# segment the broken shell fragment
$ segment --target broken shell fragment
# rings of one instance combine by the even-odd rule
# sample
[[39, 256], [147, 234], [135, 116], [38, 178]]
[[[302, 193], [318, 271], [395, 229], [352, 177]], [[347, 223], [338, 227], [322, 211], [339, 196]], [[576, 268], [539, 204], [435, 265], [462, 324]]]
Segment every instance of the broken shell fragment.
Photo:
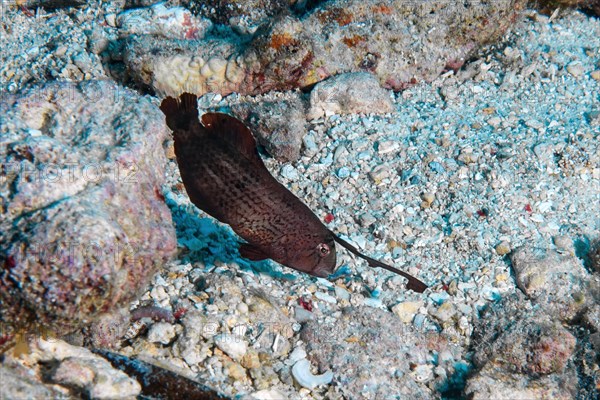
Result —
[[292, 374], [295, 380], [302, 386], [309, 389], [312, 389], [320, 385], [325, 385], [331, 383], [333, 376], [333, 372], [328, 371], [320, 375], [315, 375], [310, 372], [310, 362], [306, 359], [302, 359], [297, 361], [292, 368]]

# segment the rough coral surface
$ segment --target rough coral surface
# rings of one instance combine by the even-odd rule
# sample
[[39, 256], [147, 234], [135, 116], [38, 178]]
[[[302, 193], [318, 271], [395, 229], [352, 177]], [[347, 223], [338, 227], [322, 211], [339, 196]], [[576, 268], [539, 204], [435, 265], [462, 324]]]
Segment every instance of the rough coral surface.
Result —
[[[506, 0], [469, 4], [433, 1], [385, 3], [373, 0], [339, 0], [324, 3], [302, 16], [284, 14], [276, 19], [265, 29], [256, 33], [248, 44], [243, 44], [238, 40], [221, 41], [218, 47], [212, 44], [210, 35], [204, 40], [192, 43], [177, 41], [169, 43], [157, 42], [151, 38], [131, 39], [125, 54], [125, 63], [133, 79], [152, 88], [162, 94], [176, 95], [187, 88], [183, 82], [186, 75], [198, 75], [193, 86], [194, 92], [200, 95], [210, 91], [226, 94], [235, 91], [244, 94], [257, 94], [275, 90], [284, 90], [307, 87], [328, 77], [345, 72], [364, 71], [373, 73], [384, 87], [401, 90], [422, 80], [431, 81], [446, 69], [458, 69], [475, 50], [498, 39], [514, 21], [525, 4], [524, 0]], [[163, 65], [169, 65], [175, 76], [162, 75]], [[190, 60], [199, 55], [201, 62], [191, 65]], [[179, 73], [175, 64], [186, 64]], [[156, 59], [156, 53], [161, 54], [160, 60]]]
[[377, 76], [381, 84], [389, 88], [400, 90], [421, 80], [431, 81], [447, 67], [452, 68], [462, 65], [475, 49], [498, 38], [512, 23], [524, 5], [523, 1], [499, 1], [466, 5], [459, 3], [433, 1], [385, 3], [378, 1], [343, 0], [327, 2], [301, 18], [285, 17], [275, 23], [268, 34], [256, 38], [245, 53], [247, 57], [256, 55], [257, 62], [249, 66], [250, 79], [243, 82], [242, 89], [258, 92], [274, 89], [287, 89], [311, 85], [329, 76], [352, 71], [369, 71]]
[[[511, 255], [512, 266], [515, 271], [518, 286], [531, 298], [548, 312], [563, 321], [572, 321], [590, 306], [592, 299], [591, 287], [593, 280], [584, 268], [582, 262], [573, 254], [561, 254], [552, 249], [523, 247], [515, 250]], [[557, 288], [548, 286], [553, 281], [560, 281], [561, 285]]]
[[229, 25], [242, 34], [252, 34], [261, 27], [269, 23], [271, 18], [281, 13], [289, 12], [289, 0], [249, 0], [241, 1], [219, 0], [207, 0], [203, 1], [191, 0], [184, 1], [191, 10], [197, 13], [220, 23]]
[[385, 113], [393, 111], [393, 103], [390, 94], [390, 92], [380, 87], [376, 77], [369, 73], [365, 72], [358, 72], [338, 75], [316, 85], [312, 90], [310, 96], [310, 107], [307, 117], [311, 119], [338, 114], [373, 113]]
[[[3, 141], [0, 150], [3, 160], [0, 184], [1, 233], [0, 238], [0, 319], [6, 335], [10, 336], [20, 329], [34, 326], [63, 332], [89, 322], [97, 315], [134, 298], [157, 268], [169, 259], [175, 249], [175, 234], [170, 215], [161, 194], [165, 157], [161, 144], [168, 136], [160, 113], [150, 101], [112, 83], [101, 81], [89, 81], [82, 83], [53, 83], [37, 86], [9, 98], [1, 116]], [[146, 119], [134, 118], [139, 113], [145, 113]]]
[[553, 398], [566, 399], [571, 398], [576, 391], [577, 383], [576, 371], [573, 364], [573, 359], [576, 346], [576, 338], [556, 320], [537, 307], [531, 307], [522, 296], [514, 296], [505, 301], [504, 307], [487, 311], [477, 326], [474, 335], [474, 362], [479, 369], [468, 381], [465, 392], [475, 399], [516, 397], [523, 398]]
[[280, 101], [266, 101], [242, 102], [232, 105], [232, 111], [234, 115], [246, 123], [257, 137], [259, 143], [265, 147], [269, 154], [278, 159], [285, 161], [294, 161], [299, 158], [302, 139], [307, 127], [304, 102], [298, 94], [288, 96]]
[[307, 323], [301, 333], [311, 359], [322, 371], [332, 370], [334, 375], [334, 384], [344, 396], [367, 398], [392, 398], [396, 396], [418, 399], [434, 398], [434, 394], [421, 384], [436, 386], [440, 382], [434, 379], [433, 367], [428, 363], [434, 355], [441, 357], [440, 364], [452, 365], [454, 359], [460, 358], [460, 350], [442, 335], [435, 333], [420, 332], [409, 326], [403, 325], [393, 314], [368, 307], [350, 308], [343, 311], [340, 319], [335, 323], [315, 321]]

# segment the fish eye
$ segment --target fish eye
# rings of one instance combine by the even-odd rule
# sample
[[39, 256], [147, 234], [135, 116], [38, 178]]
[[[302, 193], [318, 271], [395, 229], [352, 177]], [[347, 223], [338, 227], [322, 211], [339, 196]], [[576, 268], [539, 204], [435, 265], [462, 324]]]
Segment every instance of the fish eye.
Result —
[[324, 243], [320, 243], [317, 247], [318, 252], [321, 257], [325, 257], [326, 256], [330, 253], [330, 249], [328, 245]]

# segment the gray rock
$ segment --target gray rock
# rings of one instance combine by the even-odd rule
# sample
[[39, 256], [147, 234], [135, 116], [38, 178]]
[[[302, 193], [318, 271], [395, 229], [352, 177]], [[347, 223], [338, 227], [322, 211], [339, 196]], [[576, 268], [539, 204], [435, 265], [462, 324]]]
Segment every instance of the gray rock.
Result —
[[6, 266], [0, 272], [0, 323], [7, 325], [9, 335], [35, 324], [64, 332], [90, 322], [98, 315], [135, 298], [158, 267], [163, 265], [175, 251], [176, 239], [170, 213], [161, 194], [166, 160], [162, 145], [168, 134], [161, 111], [147, 99], [106, 81], [87, 81], [80, 83], [48, 83], [6, 98], [6, 107], [0, 115], [0, 123], [3, 140], [0, 150], [3, 166], [0, 177], [0, 261]]
[[177, 333], [176, 325], [164, 322], [159, 322], [152, 325], [149, 330], [147, 337], [149, 342], [154, 343], [160, 343], [164, 345], [168, 345], [176, 337]]
[[512, 266], [515, 272], [517, 283], [520, 289], [547, 312], [563, 321], [570, 321], [577, 317], [580, 313], [588, 307], [591, 301], [590, 286], [591, 277], [584, 268], [580, 259], [569, 253], [561, 254], [552, 249], [536, 248], [526, 246], [516, 249], [511, 255]]
[[307, 123], [305, 113], [305, 105], [298, 94], [292, 94], [280, 101], [270, 101], [254, 103], [245, 102], [232, 105], [232, 112], [238, 118], [244, 121], [256, 136], [260, 144], [276, 159], [286, 162], [294, 161], [299, 159], [303, 136], [307, 131]]
[[[484, 45], [496, 41], [515, 21], [526, 4], [526, 0], [503, 0], [465, 4], [458, 2], [402, 2], [382, 3], [378, 0], [332, 0], [310, 9], [301, 16], [296, 16], [279, 7], [274, 9], [284, 11], [281, 17], [273, 19], [268, 28], [256, 31], [249, 41], [222, 37], [196, 41], [158, 40], [154, 37], [128, 37], [124, 51], [113, 52], [112, 58], [123, 61], [132, 79], [165, 94], [176, 95], [185, 90], [201, 95], [213, 91], [223, 95], [235, 92], [254, 95], [275, 90], [280, 91], [308, 87], [329, 77], [348, 72], [372, 72], [382, 86], [395, 90], [402, 90], [422, 80], [431, 81], [446, 69], [458, 70], [471, 55]], [[263, 10], [248, 5], [258, 3], [281, 3], [275, 0], [255, 0], [241, 7], [247, 11], [241, 16], [231, 14], [242, 2], [217, 2], [228, 11], [204, 16], [222, 18], [228, 15], [234, 27], [243, 34], [250, 33], [264, 21]]]
[[470, 398], [478, 399], [501, 398], [553, 398], [572, 399], [578, 388], [577, 372], [573, 364], [576, 341], [575, 337], [555, 318], [541, 310], [539, 306], [532, 306], [521, 294], [506, 299], [502, 304], [485, 312], [476, 326], [473, 337], [475, 353], [473, 359], [478, 371], [469, 378], [465, 391]]
[[130, 399], [140, 394], [141, 388], [139, 383], [111, 365], [108, 361], [85, 348], [71, 345], [59, 339], [47, 340], [40, 338], [30, 342], [30, 352], [27, 356], [27, 364], [35, 368], [40, 368], [39, 361], [43, 361], [49, 364], [57, 365], [46, 373], [47, 378], [50, 382], [70, 388], [75, 388], [82, 393], [86, 394], [88, 398], [101, 399]]
[[291, 2], [284, 0], [255, 0], [237, 1], [219, 0], [197, 1], [186, 0], [182, 2], [185, 3], [195, 12], [199, 14], [223, 24], [228, 24], [240, 34], [253, 34], [260, 27], [269, 23], [274, 16], [287, 10]]
[[197, 18], [188, 10], [182, 7], [167, 7], [163, 2], [147, 7], [127, 10], [120, 13], [116, 18], [116, 22], [121, 34], [129, 34], [152, 35], [161, 36], [170, 39], [198, 39], [203, 37], [212, 27], [212, 22], [207, 19]]
[[[519, 373], [527, 375], [561, 373], [575, 350], [576, 338], [557, 321], [552, 320], [550, 316], [535, 308], [525, 311], [510, 309], [503, 310], [506, 314], [492, 316], [496, 321], [484, 321], [479, 328], [476, 353], [474, 359], [477, 365], [493, 364], [497, 369], [501, 369], [511, 373]], [[509, 319], [513, 322], [509, 325], [504, 325]]]
[[385, 113], [393, 111], [393, 104], [390, 96], [390, 92], [380, 87], [379, 83], [376, 77], [372, 74], [364, 72], [351, 73], [343, 74], [330, 78], [316, 85], [311, 92], [310, 101], [310, 108], [308, 114], [308, 119], [315, 119], [336, 114], [371, 113]]
[[[396, 398], [427, 399], [435, 397], [428, 387], [417, 382], [425, 382], [431, 374], [423, 375], [423, 371], [433, 369], [430, 352], [441, 353], [447, 351], [453, 354], [453, 359], [460, 359], [456, 346], [451, 344], [440, 334], [418, 332], [411, 326], [403, 324], [393, 313], [370, 307], [346, 308], [338, 319], [308, 322], [300, 333], [311, 362], [320, 371], [332, 370], [334, 374], [333, 383], [337, 387], [344, 398]], [[450, 366], [440, 362], [450, 376], [453, 372]]]
[[465, 391], [469, 399], [476, 400], [501, 399], [546, 399], [569, 400], [574, 399], [574, 387], [577, 381], [577, 376], [574, 370], [560, 377], [546, 376], [535, 379], [524, 375], [512, 374], [496, 370], [493, 366], [489, 366], [480, 371], [468, 381]]
[[99, 358], [88, 358], [90, 359], [70, 358], [64, 359], [59, 365], [50, 378], [52, 382], [67, 387], [75, 387], [87, 393], [92, 399], [130, 399], [140, 394], [141, 390], [140, 384], [136, 380], [129, 377], [123, 372], [113, 368], [107, 361]]
[[57, 389], [43, 383], [36, 379], [29, 371], [18, 365], [9, 365], [5, 364], [0, 364], [0, 380], [2, 384], [0, 386], [0, 399], [55, 399], [68, 398], [67, 394], [58, 392]]
[[130, 325], [130, 315], [128, 307], [123, 307], [110, 313], [100, 315], [97, 319], [86, 331], [86, 342], [89, 347], [94, 348], [110, 349], [119, 347], [120, 341], [125, 335]]

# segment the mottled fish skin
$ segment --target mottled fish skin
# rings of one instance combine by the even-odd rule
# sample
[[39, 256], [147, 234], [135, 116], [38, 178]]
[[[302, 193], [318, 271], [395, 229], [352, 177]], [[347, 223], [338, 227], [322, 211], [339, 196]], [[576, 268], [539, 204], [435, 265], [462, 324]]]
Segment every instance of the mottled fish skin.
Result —
[[[201, 125], [196, 117], [186, 126], [178, 126], [176, 122], [167, 120], [174, 133], [175, 152], [183, 183], [192, 202], [218, 220], [227, 224], [251, 246], [242, 247], [242, 250], [254, 250], [254, 260], [270, 258], [291, 268], [320, 277], [326, 277], [334, 271], [336, 261], [334, 236], [306, 206], [284, 186], [275, 180], [265, 167], [257, 152], [254, 138], [249, 130], [239, 121], [225, 114], [211, 113], [203, 115]], [[168, 109], [169, 105], [163, 102], [161, 109]], [[239, 141], [246, 141], [246, 146], [240, 146]], [[179, 104], [186, 104], [186, 100], [181, 99]], [[196, 110], [195, 97], [192, 104]], [[233, 140], [230, 136], [239, 136]]]
[[228, 115], [219, 113], [206, 113], [198, 120], [197, 99], [195, 95], [184, 93], [177, 99], [168, 96], [161, 104], [161, 110], [165, 113], [167, 124], [174, 133], [175, 152], [182, 180], [190, 199], [195, 205], [223, 223], [229, 224], [236, 233], [248, 242], [240, 247], [240, 255], [253, 260], [271, 258], [281, 264], [318, 277], [326, 277], [334, 272], [336, 261], [335, 242], [367, 261], [371, 267], [381, 267], [408, 278], [407, 288], [422, 293], [427, 287], [424, 283], [404, 272], [362, 254], [352, 245], [333, 234], [314, 214], [309, 208], [269, 173], [258, 153], [254, 136], [242, 122]]

